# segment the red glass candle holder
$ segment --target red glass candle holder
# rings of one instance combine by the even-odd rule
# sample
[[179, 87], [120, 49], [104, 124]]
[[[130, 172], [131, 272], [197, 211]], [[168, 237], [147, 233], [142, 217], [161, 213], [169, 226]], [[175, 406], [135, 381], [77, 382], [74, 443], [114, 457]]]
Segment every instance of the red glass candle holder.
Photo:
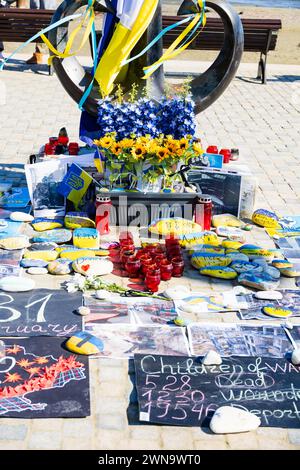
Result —
[[160, 254], [156, 255], [154, 260], [158, 267], [159, 265], [160, 267], [161, 262], [167, 260], [166, 256], [164, 255], [166, 254], [161, 253], [163, 254]]
[[173, 270], [173, 265], [167, 260], [162, 260], [160, 266], [161, 280], [166, 281], [170, 280], [172, 276]]
[[119, 238], [120, 244], [125, 244], [129, 243], [133, 244], [133, 240], [134, 241], [132, 233], [127, 231], [122, 231], [121, 233], [120, 231]]
[[157, 269], [157, 265], [154, 263], [152, 259], [148, 260], [145, 260], [141, 261], [142, 267], [142, 272], [145, 274], [150, 268], [150, 270], [154, 270]]
[[182, 257], [175, 257], [173, 258], [172, 258], [171, 262], [173, 266], [173, 274], [172, 272], [173, 277], [180, 277], [183, 275], [185, 263]]
[[209, 146], [208, 146], [206, 150], [206, 153], [217, 154], [218, 154], [218, 147], [213, 145]]
[[120, 246], [120, 249], [121, 253], [125, 251], [135, 251], [135, 245], [130, 243], [131, 244], [127, 243], [129, 244], [124, 245], [126, 244]]
[[145, 281], [146, 287], [152, 292], [157, 292], [160, 284], [161, 278], [160, 273], [153, 272], [149, 271], [146, 276]]
[[222, 156], [223, 154], [223, 163], [226, 164], [230, 162], [231, 158], [231, 150], [229, 149], [223, 149], [219, 152]]
[[126, 263], [125, 266], [125, 268], [129, 275], [132, 276], [136, 275], [139, 273], [141, 266], [141, 261], [138, 259], [129, 258]]
[[165, 239], [165, 244], [166, 248], [171, 247], [169, 246], [179, 245], [179, 240], [177, 238], [173, 237], [169, 237]]
[[79, 144], [76, 142], [70, 142], [68, 148], [69, 155], [78, 155], [79, 151]]
[[145, 263], [143, 262], [150, 261], [152, 262], [152, 258], [151, 255], [147, 254], [149, 253], [144, 253], [140, 256], [138, 256], [142, 263], [143, 264]]
[[46, 145], [45, 143], [44, 149], [44, 153], [47, 155], [55, 155], [55, 145], [48, 143]]
[[67, 146], [69, 142], [69, 138], [65, 136], [59, 136], [57, 140], [58, 143], [64, 146]]
[[55, 146], [56, 146], [58, 142], [58, 138], [56, 137], [49, 137], [49, 144]]
[[129, 250], [122, 252], [120, 257], [121, 261], [121, 262], [124, 266], [128, 260], [129, 261], [131, 259], [135, 259], [135, 252], [132, 250]]

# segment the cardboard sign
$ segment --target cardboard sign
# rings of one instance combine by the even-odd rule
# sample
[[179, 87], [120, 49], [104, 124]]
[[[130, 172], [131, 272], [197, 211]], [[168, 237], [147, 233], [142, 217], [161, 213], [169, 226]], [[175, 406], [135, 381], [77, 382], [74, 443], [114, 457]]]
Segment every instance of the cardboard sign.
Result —
[[71, 294], [61, 290], [38, 289], [33, 291], [16, 293], [0, 291], [0, 337], [11, 336], [70, 336], [76, 332], [82, 330], [82, 317], [75, 312], [78, 307], [82, 305], [82, 297], [81, 293]]
[[32, 418], [84, 417], [90, 415], [89, 375], [88, 366], [88, 358], [84, 356], [77, 356], [66, 351], [61, 346], [66, 338], [41, 338], [9, 339], [3, 339], [4, 347], [1, 352], [0, 367], [0, 417]]
[[300, 428], [300, 367], [296, 367], [284, 359], [280, 359], [257, 357], [234, 357], [223, 359], [223, 363], [219, 366], [204, 366], [198, 359], [187, 357], [178, 357], [147, 355], [135, 355], [134, 359], [139, 410], [139, 420], [143, 421], [168, 425], [207, 427], [215, 410], [221, 406], [228, 406], [232, 405], [254, 413], [261, 419], [261, 426], [271, 427]]

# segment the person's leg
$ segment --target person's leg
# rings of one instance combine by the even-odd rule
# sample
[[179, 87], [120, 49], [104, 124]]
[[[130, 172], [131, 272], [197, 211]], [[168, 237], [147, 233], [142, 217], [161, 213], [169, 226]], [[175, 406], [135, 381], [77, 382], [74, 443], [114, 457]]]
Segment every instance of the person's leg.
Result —
[[3, 53], [4, 49], [4, 45], [2, 41], [0, 41], [0, 61], [3, 61], [4, 59]]

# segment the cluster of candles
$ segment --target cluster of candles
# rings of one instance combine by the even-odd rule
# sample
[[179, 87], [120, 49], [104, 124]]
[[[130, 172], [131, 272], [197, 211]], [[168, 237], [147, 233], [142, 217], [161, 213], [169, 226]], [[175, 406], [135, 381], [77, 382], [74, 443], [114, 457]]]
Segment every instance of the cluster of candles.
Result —
[[167, 281], [174, 277], [182, 277], [184, 269], [184, 261], [181, 248], [178, 240], [174, 238], [169, 238], [165, 240], [165, 245], [158, 243], [148, 243], [140, 249], [136, 249], [131, 232], [120, 232], [119, 245], [110, 249], [110, 256], [114, 262], [119, 262], [126, 271], [130, 277], [142, 277], [148, 290], [152, 292], [157, 292], [161, 281]]
[[66, 136], [60, 136], [58, 137], [51, 137], [49, 138], [49, 142], [45, 144], [44, 149], [44, 153], [47, 155], [57, 155], [62, 154], [68, 151], [69, 155], [78, 155], [79, 149], [79, 144], [76, 142], [69, 142], [69, 138]]

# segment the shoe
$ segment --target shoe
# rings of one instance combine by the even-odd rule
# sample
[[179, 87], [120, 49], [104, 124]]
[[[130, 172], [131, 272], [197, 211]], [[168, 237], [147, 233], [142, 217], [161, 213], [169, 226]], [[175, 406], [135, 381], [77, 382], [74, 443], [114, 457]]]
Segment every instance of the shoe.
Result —
[[43, 58], [43, 54], [41, 53], [35, 52], [31, 58], [26, 61], [27, 64], [43, 64], [44, 62]]

